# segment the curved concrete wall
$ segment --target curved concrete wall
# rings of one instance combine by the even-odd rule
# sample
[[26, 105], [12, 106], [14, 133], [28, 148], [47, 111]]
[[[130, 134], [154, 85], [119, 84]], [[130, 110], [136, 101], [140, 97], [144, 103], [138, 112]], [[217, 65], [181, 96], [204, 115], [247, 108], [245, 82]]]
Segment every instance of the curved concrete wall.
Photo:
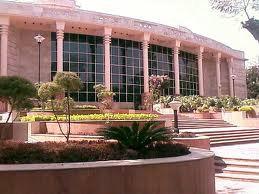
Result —
[[8, 194], [98, 194], [215, 194], [214, 163], [213, 152], [193, 148], [190, 155], [180, 157], [159, 159], [139, 160], [109, 161], [99, 162], [56, 164], [10, 165], [0, 165], [0, 181], [1, 193]]

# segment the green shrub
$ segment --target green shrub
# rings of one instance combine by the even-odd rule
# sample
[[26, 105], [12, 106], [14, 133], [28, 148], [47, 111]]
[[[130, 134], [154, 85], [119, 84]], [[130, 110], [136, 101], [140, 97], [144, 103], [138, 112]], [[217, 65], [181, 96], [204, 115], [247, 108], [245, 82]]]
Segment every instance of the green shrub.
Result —
[[96, 141], [71, 141], [67, 143], [58, 142], [30, 143], [8, 142], [0, 142], [0, 164], [13, 164], [36, 163], [52, 163], [75, 162], [85, 162], [94, 161], [115, 160], [141, 158], [171, 157], [177, 156], [184, 155], [189, 153], [189, 149], [184, 145], [172, 142], [162, 143], [157, 143], [150, 147], [145, 154], [140, 154], [134, 155], [126, 150], [117, 143], [116, 142]]
[[[108, 113], [106, 114], [99, 114], [79, 115], [71, 115], [71, 121], [91, 120], [150, 120], [158, 118], [158, 115], [154, 114], [116, 114]], [[53, 115], [33, 115], [31, 116], [26, 116], [21, 118], [21, 121], [25, 122], [44, 121], [55, 121], [55, 116]], [[63, 121], [67, 120], [66, 119], [66, 116], [64, 115], [58, 115], [58, 120]]]
[[241, 106], [243, 107], [239, 108], [239, 111], [251, 112], [255, 110], [254, 109], [252, 106]]
[[131, 127], [124, 126], [118, 127], [108, 127], [103, 129], [98, 132], [99, 135], [104, 136], [105, 139], [108, 139], [117, 140], [124, 148], [133, 150], [139, 152], [137, 153], [141, 153], [145, 151], [152, 145], [156, 142], [160, 142], [164, 141], [169, 140], [169, 138], [171, 133], [169, 129], [164, 127], [159, 127], [160, 122], [149, 122], [145, 123], [143, 127], [139, 127], [139, 123], [135, 122], [134, 122]]

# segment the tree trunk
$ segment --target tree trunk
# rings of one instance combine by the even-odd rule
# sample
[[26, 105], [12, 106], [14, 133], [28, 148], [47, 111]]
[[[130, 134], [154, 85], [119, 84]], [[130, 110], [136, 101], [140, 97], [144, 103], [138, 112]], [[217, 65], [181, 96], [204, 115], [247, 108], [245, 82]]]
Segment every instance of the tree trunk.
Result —
[[60, 130], [63, 136], [66, 138], [66, 134], [64, 133], [62, 129], [59, 121], [56, 113], [55, 112], [54, 104], [52, 98], [51, 100], [51, 104], [53, 113], [58, 124]]
[[70, 92], [68, 91], [67, 105], [68, 111], [68, 121], [69, 127], [68, 125], [67, 139], [67, 143], [69, 140], [69, 139], [71, 131], [71, 119], [70, 115], [71, 117], [70, 112]]

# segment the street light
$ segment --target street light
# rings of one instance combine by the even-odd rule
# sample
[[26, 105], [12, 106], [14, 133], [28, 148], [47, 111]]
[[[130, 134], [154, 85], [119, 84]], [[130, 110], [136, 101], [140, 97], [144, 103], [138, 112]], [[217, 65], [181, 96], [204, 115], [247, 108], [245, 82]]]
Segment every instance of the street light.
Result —
[[38, 56], [39, 56], [38, 63], [39, 69], [38, 74], [39, 72], [38, 77], [38, 82], [40, 85], [40, 67], [41, 63], [40, 65], [41, 53], [41, 43], [46, 39], [44, 37], [39, 34], [38, 35], [34, 37], [34, 38], [38, 44], [38, 53], [39, 51]]
[[235, 81], [236, 75], [232, 74], [231, 76], [233, 84], [233, 95], [235, 98]]
[[180, 107], [182, 104], [181, 102], [177, 100], [173, 100], [173, 101], [169, 103], [170, 107], [174, 110], [174, 130], [175, 128], [174, 132], [179, 133], [178, 120], [178, 116], [177, 112], [178, 112]]

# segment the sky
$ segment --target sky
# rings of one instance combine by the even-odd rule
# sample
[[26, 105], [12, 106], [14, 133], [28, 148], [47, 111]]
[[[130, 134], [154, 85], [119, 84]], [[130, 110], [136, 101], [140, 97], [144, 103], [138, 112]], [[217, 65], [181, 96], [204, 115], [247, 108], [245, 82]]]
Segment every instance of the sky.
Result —
[[[242, 28], [241, 21], [247, 19], [243, 16], [235, 17], [228, 17], [224, 16], [218, 12], [210, 9], [209, 0], [90, 0], [77, 0], [77, 4], [81, 6], [82, 9], [130, 17], [149, 21], [176, 27], [181, 26], [185, 27], [196, 33], [203, 35], [223, 43], [235, 49], [245, 51], [245, 57], [251, 61], [258, 60], [259, 52], [259, 44], [247, 30]], [[31, 0], [21, 0], [24, 1], [33, 1]]]

